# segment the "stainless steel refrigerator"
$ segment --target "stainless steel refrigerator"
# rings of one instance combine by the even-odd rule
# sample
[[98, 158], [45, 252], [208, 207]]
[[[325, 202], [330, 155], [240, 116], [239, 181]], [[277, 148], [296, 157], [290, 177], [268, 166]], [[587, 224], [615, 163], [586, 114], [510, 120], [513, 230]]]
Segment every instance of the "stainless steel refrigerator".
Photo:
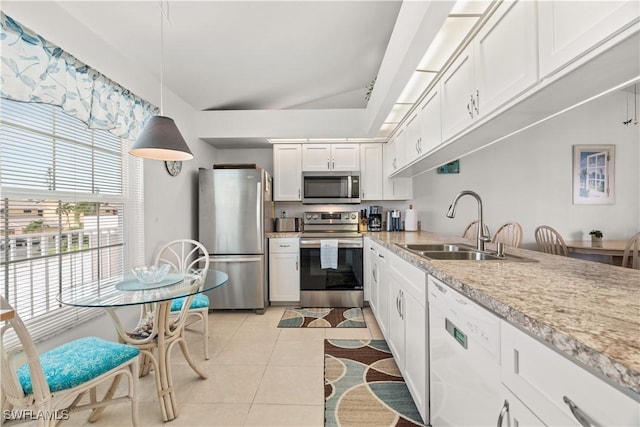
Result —
[[251, 169], [199, 169], [199, 239], [206, 247], [210, 256], [210, 268], [226, 272], [229, 276], [228, 283], [207, 293], [210, 299], [210, 309], [254, 309], [259, 313], [263, 313], [268, 303], [267, 278], [267, 244], [265, 233], [273, 230], [274, 208], [271, 177], [264, 169], [255, 168]]

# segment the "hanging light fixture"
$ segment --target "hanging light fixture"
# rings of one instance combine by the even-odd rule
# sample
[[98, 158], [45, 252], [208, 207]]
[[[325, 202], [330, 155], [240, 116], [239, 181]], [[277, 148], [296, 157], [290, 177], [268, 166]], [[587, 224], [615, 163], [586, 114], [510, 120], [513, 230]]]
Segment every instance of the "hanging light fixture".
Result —
[[164, 66], [163, 25], [165, 14], [160, 1], [160, 42], [161, 58], [160, 81], [160, 115], [152, 116], [146, 123], [137, 139], [129, 151], [130, 154], [139, 157], [156, 160], [173, 161], [191, 160], [194, 157], [172, 118], [163, 115], [163, 70]]

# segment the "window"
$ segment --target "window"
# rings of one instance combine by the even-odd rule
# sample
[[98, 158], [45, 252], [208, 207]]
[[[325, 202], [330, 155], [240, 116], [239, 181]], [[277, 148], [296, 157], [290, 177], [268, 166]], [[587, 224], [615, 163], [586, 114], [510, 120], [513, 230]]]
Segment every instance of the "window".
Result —
[[142, 183], [142, 161], [126, 154], [126, 142], [106, 131], [88, 129], [86, 124], [62, 112], [59, 107], [34, 103], [23, 103], [1, 99], [0, 144], [0, 280], [3, 284], [2, 292], [29, 326], [36, 338], [55, 333], [102, 312], [94, 309], [79, 309], [60, 305], [55, 297], [62, 291], [73, 287], [96, 286], [99, 279], [102, 287], [111, 279], [115, 280], [132, 265], [143, 262]]

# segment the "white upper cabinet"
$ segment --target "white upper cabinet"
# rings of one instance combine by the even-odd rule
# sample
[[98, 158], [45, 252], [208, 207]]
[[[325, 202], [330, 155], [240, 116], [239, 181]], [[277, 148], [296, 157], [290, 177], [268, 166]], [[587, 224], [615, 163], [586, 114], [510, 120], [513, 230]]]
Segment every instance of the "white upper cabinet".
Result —
[[477, 92], [475, 109], [477, 114], [493, 111], [514, 97], [522, 93], [537, 82], [537, 53], [536, 35], [537, 31], [536, 14], [536, 2], [524, 0], [503, 2], [494, 14], [482, 28], [476, 36], [474, 43], [474, 54], [475, 76]]
[[301, 184], [302, 148], [301, 144], [279, 144], [273, 146], [274, 166], [273, 187], [274, 201], [301, 201]]
[[443, 140], [446, 140], [456, 134], [463, 129], [472, 124], [475, 116], [474, 104], [476, 92], [473, 63], [473, 46], [471, 43], [456, 59], [450, 67], [443, 75], [441, 80], [442, 100], [442, 132]]
[[420, 117], [417, 111], [410, 117], [405, 126], [405, 138], [404, 142], [405, 146], [405, 159], [404, 164], [409, 164], [411, 163], [420, 156], [420, 148], [421, 130]]
[[358, 171], [360, 167], [360, 161], [359, 157], [360, 151], [358, 144], [303, 144], [302, 149], [302, 171]]
[[412, 198], [412, 178], [406, 177], [389, 178], [389, 175], [398, 169], [393, 165], [398, 163], [395, 155], [396, 139], [394, 136], [388, 143], [383, 144], [383, 200], [408, 200]]
[[438, 84], [425, 98], [419, 109], [421, 132], [421, 136], [419, 144], [419, 153], [421, 156], [426, 154], [441, 144], [442, 140], [441, 110], [440, 89]]
[[522, 0], [503, 2], [485, 24], [473, 40], [456, 59], [441, 79], [442, 99], [442, 136], [445, 141], [459, 133], [484, 115], [487, 115], [537, 82], [536, 39], [536, 3]]
[[561, 68], [572, 60], [582, 55], [625, 28], [631, 23], [638, 20], [640, 13], [640, 4], [637, 0], [619, 1], [561, 1], [548, 0], [537, 2], [539, 26], [539, 46], [540, 76], [544, 77]]
[[361, 144], [360, 147], [361, 174], [360, 179], [360, 193], [361, 200], [383, 200], [383, 144], [379, 143], [373, 143], [371, 144]]

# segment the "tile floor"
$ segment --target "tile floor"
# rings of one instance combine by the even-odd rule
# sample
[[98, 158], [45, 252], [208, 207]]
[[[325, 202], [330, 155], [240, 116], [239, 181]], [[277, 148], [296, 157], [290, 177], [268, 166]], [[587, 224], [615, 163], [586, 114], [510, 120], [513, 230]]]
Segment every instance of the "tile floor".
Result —
[[[169, 425], [179, 427], [194, 426], [324, 426], [324, 401], [323, 390], [324, 362], [323, 343], [325, 338], [348, 339], [383, 339], [382, 335], [370, 310], [365, 308], [364, 313], [368, 328], [277, 328], [285, 307], [269, 307], [264, 315], [257, 315], [250, 311], [212, 311], [209, 316], [210, 338], [209, 343], [210, 359], [205, 361], [199, 335], [189, 334], [189, 347], [194, 358], [210, 376], [204, 381], [187, 365], [179, 349], [174, 348], [173, 363], [174, 383], [179, 404], [179, 416], [171, 422], [163, 423], [158, 405], [153, 375], [140, 379], [140, 421], [142, 426], [156, 426]], [[63, 425], [120, 426], [131, 425], [129, 407], [124, 403], [107, 408], [98, 422], [91, 424], [86, 422], [88, 412], [76, 414]]]

